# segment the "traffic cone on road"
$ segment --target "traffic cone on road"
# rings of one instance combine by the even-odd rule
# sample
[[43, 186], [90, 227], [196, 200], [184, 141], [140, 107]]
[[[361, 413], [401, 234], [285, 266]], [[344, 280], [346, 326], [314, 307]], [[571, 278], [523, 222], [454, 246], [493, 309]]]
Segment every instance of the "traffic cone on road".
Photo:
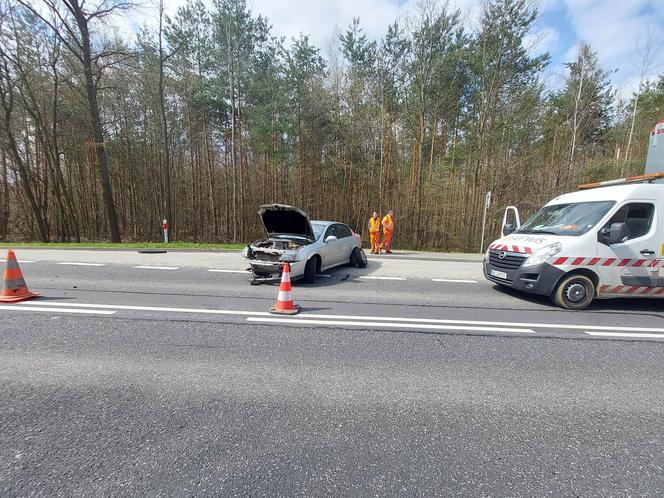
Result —
[[277, 300], [275, 306], [271, 308], [270, 313], [279, 314], [294, 315], [300, 312], [300, 307], [294, 304], [292, 298], [292, 291], [290, 277], [290, 266], [286, 261], [283, 268], [281, 281]]
[[29, 291], [24, 279], [13, 250], [8, 250], [6, 265], [4, 272], [4, 284], [2, 293], [0, 296], [0, 302], [11, 303], [27, 300], [38, 296], [38, 294]]

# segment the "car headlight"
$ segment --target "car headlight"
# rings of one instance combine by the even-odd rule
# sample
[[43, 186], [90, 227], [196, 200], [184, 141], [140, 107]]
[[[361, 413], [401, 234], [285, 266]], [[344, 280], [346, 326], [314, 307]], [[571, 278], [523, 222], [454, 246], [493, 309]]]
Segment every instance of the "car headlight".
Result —
[[297, 251], [286, 251], [281, 255], [280, 260], [280, 261], [287, 262], [292, 262], [296, 261], [297, 257]]
[[559, 243], [555, 243], [539, 249], [531, 255], [523, 262], [522, 267], [529, 267], [538, 265], [543, 263], [560, 252], [562, 249], [562, 245]]
[[250, 255], [250, 248], [249, 246], [245, 246], [241, 253], [241, 256], [247, 259], [249, 259]]

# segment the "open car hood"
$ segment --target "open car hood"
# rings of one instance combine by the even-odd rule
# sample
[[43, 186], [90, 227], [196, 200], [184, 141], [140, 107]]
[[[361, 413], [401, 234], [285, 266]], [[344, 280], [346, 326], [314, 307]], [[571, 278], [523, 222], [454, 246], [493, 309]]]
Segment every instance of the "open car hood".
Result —
[[308, 215], [301, 210], [291, 206], [278, 204], [268, 204], [260, 206], [258, 213], [269, 237], [278, 234], [291, 234], [305, 237], [314, 241], [314, 233]]

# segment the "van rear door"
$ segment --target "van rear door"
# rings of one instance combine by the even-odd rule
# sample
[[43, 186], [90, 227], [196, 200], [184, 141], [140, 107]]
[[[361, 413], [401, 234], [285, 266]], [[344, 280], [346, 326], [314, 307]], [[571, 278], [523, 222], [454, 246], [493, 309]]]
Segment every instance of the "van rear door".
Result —
[[602, 234], [598, 234], [598, 260], [596, 267], [600, 275], [600, 294], [617, 295], [648, 293], [647, 287], [654, 287], [657, 283], [657, 276], [652, 273], [661, 250], [660, 221], [661, 207], [658, 200], [630, 200], [623, 203], [604, 226], [602, 230], [608, 230], [613, 223], [625, 223], [627, 227], [627, 235], [622, 242], [610, 244]]

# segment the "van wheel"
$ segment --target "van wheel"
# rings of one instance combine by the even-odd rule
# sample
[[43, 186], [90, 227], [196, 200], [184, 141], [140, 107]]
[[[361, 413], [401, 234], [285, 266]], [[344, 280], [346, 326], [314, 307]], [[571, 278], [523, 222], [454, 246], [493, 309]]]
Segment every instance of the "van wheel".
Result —
[[360, 268], [364, 268], [368, 265], [368, 260], [365, 252], [361, 248], [355, 247], [351, 253], [350, 264], [352, 266], [356, 266]]
[[313, 257], [307, 261], [304, 271], [303, 280], [306, 283], [314, 283], [316, 274], [317, 266], [317, 262], [316, 257]]
[[564, 277], [558, 285], [552, 297], [553, 302], [564, 309], [575, 310], [584, 310], [590, 305], [594, 298], [595, 294], [595, 286], [591, 279], [586, 276], [577, 274]]

